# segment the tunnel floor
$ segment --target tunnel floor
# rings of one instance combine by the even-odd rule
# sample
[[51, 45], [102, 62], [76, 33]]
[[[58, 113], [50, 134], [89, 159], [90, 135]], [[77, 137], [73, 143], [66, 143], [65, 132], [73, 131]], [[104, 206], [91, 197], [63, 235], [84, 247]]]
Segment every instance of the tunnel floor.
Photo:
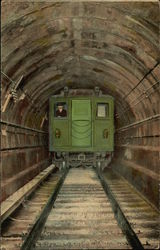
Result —
[[133, 186], [121, 176], [115, 172], [110, 169], [106, 169], [105, 174], [104, 172], [104, 177], [107, 182], [110, 189], [115, 198], [124, 214], [132, 228], [135, 233], [145, 249], [157, 249], [160, 247], [159, 242], [159, 214], [158, 210], [149, 203]]
[[[115, 209], [109, 195], [106, 194], [94, 169], [81, 167], [79, 168], [70, 169], [64, 180], [54, 204], [51, 208], [49, 215], [41, 231], [35, 244], [35, 249], [115, 249], [134, 249], [124, 232], [121, 224], [125, 223], [119, 217], [119, 210]], [[108, 186], [109, 190], [115, 198], [121, 210], [136, 236], [144, 249], [158, 249], [159, 245], [159, 214], [129, 183], [111, 169], [107, 169], [102, 175]], [[1, 243], [3, 248], [7, 250], [13, 249], [28, 249], [22, 247], [25, 240], [32, 230], [37, 220], [41, 214], [48, 201], [55, 191], [57, 184], [63, 175], [63, 171], [58, 171], [47, 178], [35, 191], [31, 196], [26, 199], [20, 207], [3, 223]]]
[[94, 171], [88, 168], [84, 169], [79, 168], [77, 169], [71, 169], [68, 174], [59, 193], [55, 203], [45, 224], [44, 229], [36, 244], [35, 249], [39, 250], [56, 249], [126, 249], [130, 249], [130, 248], [124, 235], [118, 225], [113, 213], [111, 205]]

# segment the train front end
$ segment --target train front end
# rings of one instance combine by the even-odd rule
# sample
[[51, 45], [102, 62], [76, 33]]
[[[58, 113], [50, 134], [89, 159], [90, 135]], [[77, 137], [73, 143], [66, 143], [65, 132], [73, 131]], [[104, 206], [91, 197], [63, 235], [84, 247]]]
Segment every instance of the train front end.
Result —
[[97, 95], [93, 93], [92, 95], [74, 95], [70, 94], [57, 96], [52, 96], [50, 99], [50, 120], [49, 133], [50, 142], [49, 146], [53, 156], [53, 163], [60, 168], [84, 166], [91, 166], [103, 168], [109, 164], [114, 150], [114, 101], [112, 97], [108, 95]]

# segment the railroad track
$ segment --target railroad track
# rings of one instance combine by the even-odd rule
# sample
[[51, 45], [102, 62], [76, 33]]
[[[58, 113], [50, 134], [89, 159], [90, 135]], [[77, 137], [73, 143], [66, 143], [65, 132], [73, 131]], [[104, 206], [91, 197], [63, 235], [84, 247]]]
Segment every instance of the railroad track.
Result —
[[[3, 235], [3, 241], [6, 236], [6, 242], [9, 238], [8, 246], [4, 244], [2, 249], [7, 250], [14, 249], [7, 247], [15, 242], [14, 250], [31, 250], [70, 249], [144, 249], [144, 248], [136, 234], [132, 229], [129, 223], [109, 187], [106, 183], [102, 174], [92, 168], [73, 168], [64, 172], [53, 175], [46, 181], [44, 186], [37, 190], [33, 196], [31, 201], [28, 201], [28, 209], [17, 213], [17, 219], [26, 219], [25, 223], [14, 224], [12, 220], [12, 225], [2, 231]], [[36, 219], [28, 221], [26, 217], [29, 219], [29, 211], [35, 212], [35, 210], [40, 212], [36, 214]], [[48, 196], [46, 196], [45, 190], [46, 188]], [[112, 186], [112, 182], [108, 183]], [[24, 236], [22, 238], [22, 232]]]
[[160, 229], [159, 225], [160, 219], [159, 210], [147, 201], [144, 198], [141, 194], [121, 176], [110, 169], [107, 169], [101, 178], [103, 179], [105, 185], [107, 190], [108, 196], [114, 196], [118, 204], [126, 219], [132, 228], [132, 229], [136, 234], [144, 249], [160, 249]]
[[[99, 178], [93, 168], [73, 168], [75, 169], [70, 169], [67, 175], [55, 201], [50, 211], [47, 219], [43, 221], [43, 227], [39, 228], [39, 225], [37, 226], [38, 230], [32, 231], [24, 243], [22, 249], [34, 249], [38, 250], [59, 249], [132, 249], [132, 247], [128, 241], [127, 237], [119, 226], [117, 220], [115, 219], [111, 204], [102, 186]], [[32, 235], [33, 241], [29, 240]]]
[[2, 223], [1, 228], [1, 250], [20, 250], [22, 246], [24, 239], [29, 233], [31, 231], [39, 217], [40, 217], [42, 212], [45, 207], [47, 202], [48, 202], [50, 197], [59, 185], [60, 180], [62, 175], [60, 172], [55, 172], [54, 170], [54, 173], [52, 173], [48, 176], [46, 180], [43, 180], [43, 182], [39, 184], [39, 186], [33, 191], [29, 197], [27, 197], [19, 207]]

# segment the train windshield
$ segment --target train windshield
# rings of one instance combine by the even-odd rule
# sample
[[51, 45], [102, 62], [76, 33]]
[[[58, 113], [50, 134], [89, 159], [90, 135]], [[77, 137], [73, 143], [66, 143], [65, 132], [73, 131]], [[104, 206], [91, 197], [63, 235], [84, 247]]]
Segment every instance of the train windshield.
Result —
[[98, 103], [97, 106], [97, 117], [104, 118], [109, 116], [109, 107], [108, 103]]
[[66, 102], [57, 102], [56, 104], [55, 102], [54, 111], [54, 116], [58, 118], [62, 118], [67, 117], [67, 106]]

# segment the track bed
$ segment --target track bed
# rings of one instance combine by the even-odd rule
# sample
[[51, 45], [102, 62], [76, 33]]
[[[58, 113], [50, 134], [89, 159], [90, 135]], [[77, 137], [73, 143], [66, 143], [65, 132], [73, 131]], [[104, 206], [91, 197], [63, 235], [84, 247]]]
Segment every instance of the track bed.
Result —
[[35, 250], [62, 249], [131, 249], [124, 234], [119, 227], [113, 213], [111, 205], [95, 172], [93, 169], [74, 168], [70, 170], [67, 176], [55, 202], [54, 206], [51, 210], [40, 236], [35, 245]]

